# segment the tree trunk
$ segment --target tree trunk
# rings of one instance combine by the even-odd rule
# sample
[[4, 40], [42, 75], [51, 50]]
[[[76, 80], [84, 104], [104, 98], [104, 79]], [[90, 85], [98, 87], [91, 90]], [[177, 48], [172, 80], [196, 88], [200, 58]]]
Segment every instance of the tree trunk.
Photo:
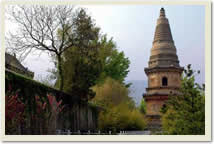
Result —
[[59, 85], [59, 90], [62, 91], [63, 91], [64, 84], [64, 80], [62, 68], [62, 62], [61, 55], [57, 55], [58, 63], [58, 71]]

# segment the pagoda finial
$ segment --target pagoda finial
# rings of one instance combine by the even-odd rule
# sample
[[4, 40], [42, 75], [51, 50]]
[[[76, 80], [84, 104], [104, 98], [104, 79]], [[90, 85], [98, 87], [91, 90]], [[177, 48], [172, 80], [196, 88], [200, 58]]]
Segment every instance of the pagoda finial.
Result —
[[163, 7], [160, 9], [160, 17], [165, 17], [165, 11]]

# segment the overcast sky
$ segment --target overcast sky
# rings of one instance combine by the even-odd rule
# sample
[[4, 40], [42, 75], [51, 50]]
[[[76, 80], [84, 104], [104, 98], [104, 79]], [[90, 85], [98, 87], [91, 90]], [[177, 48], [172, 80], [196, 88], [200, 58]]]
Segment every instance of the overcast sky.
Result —
[[[177, 54], [180, 62], [180, 66], [186, 66], [187, 64], [191, 64], [195, 70], [200, 70], [201, 74], [196, 77], [197, 82], [204, 83], [205, 77], [205, 8], [204, 6], [190, 5], [181, 5], [175, 6], [171, 5], [165, 6], [151, 5], [91, 5], [87, 6], [79, 6], [82, 7], [87, 8], [88, 12], [92, 17], [95, 21], [97, 25], [101, 28], [102, 32], [107, 34], [109, 38], [112, 37], [116, 43], [119, 50], [124, 52], [131, 62], [129, 70], [130, 71], [126, 80], [148, 80], [143, 69], [148, 66], [148, 62], [153, 41], [157, 18], [159, 17], [159, 12], [161, 7], [164, 7], [166, 15], [169, 21], [171, 30], [175, 45], [177, 49]], [[24, 62], [25, 66], [31, 70], [35, 72], [36, 79], [39, 75], [44, 77], [48, 74], [47, 69], [53, 67], [53, 65], [48, 57], [44, 53], [40, 57], [36, 56], [29, 56]], [[6, 23], [6, 30], [11, 29]]]

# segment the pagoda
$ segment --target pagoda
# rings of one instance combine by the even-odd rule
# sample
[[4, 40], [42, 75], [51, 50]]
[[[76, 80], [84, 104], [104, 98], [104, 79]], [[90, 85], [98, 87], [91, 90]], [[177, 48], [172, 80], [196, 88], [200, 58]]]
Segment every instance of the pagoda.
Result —
[[178, 57], [176, 53], [176, 47], [175, 47], [171, 32], [170, 27], [168, 20], [165, 15], [165, 11], [164, 8], [161, 8], [160, 13], [160, 15], [157, 21], [154, 39], [153, 41], [153, 45], [151, 49], [151, 53], [150, 58], [148, 63], [148, 67], [144, 69], [146, 74], [148, 78], [148, 88], [146, 88], [146, 92], [147, 93], [143, 94], [143, 97], [146, 102], [146, 115], [148, 119], [149, 126], [156, 127], [160, 127], [161, 125], [161, 114], [160, 109], [164, 106], [167, 99], [170, 94], [177, 94], [179, 93], [179, 89], [181, 85], [181, 75], [183, 71], [183, 67], [180, 67]]

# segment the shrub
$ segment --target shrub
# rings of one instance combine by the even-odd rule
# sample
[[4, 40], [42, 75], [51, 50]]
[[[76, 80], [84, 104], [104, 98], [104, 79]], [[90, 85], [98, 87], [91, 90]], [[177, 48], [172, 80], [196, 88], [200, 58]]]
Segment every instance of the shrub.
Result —
[[19, 128], [20, 127], [23, 122], [24, 124], [25, 119], [24, 118], [24, 114], [25, 106], [23, 102], [21, 102], [20, 98], [17, 93], [14, 93], [10, 91], [8, 91], [5, 96], [5, 133], [8, 134], [18, 134]]
[[36, 114], [34, 114], [32, 119], [38, 122], [39, 122], [40, 132], [42, 134], [55, 134], [56, 128], [56, 122], [58, 114], [63, 110], [64, 106], [62, 105], [62, 101], [61, 99], [58, 103], [57, 101], [55, 97], [55, 96], [48, 94], [47, 96], [48, 100], [47, 102], [45, 101], [43, 102], [41, 98], [39, 96], [35, 96], [36, 102]]
[[103, 84], [101, 85], [96, 85], [96, 86], [92, 88], [96, 93], [96, 95], [94, 99], [92, 101], [101, 105], [105, 107], [106, 106], [116, 106], [120, 104], [121, 103], [127, 103], [131, 109], [135, 107], [135, 104], [133, 100], [128, 96], [129, 92], [127, 88], [124, 85], [117, 81], [111, 78], [107, 78]]
[[103, 130], [104, 131], [108, 131], [110, 130], [114, 132], [118, 132], [121, 130], [142, 130], [144, 129], [146, 125], [144, 116], [136, 109], [129, 109], [127, 105], [125, 104], [121, 104], [108, 111], [101, 112], [99, 116], [99, 129]]
[[98, 118], [98, 125], [99, 129], [106, 132], [110, 130], [114, 133], [118, 132], [121, 130], [142, 130], [144, 129], [146, 124], [144, 116], [140, 112], [135, 106], [134, 101], [128, 96], [129, 92], [126, 86], [125, 86], [119, 82], [110, 78], [107, 78], [103, 84], [93, 87], [93, 89], [96, 93], [96, 95], [94, 99], [93, 100], [94, 103], [101, 105], [104, 109], [104, 111], [101, 111]]
[[[20, 134], [25, 133], [29, 134], [28, 131], [32, 134], [55, 134], [56, 128], [56, 120], [59, 113], [63, 110], [64, 106], [62, 106], [62, 101], [61, 99], [58, 103], [54, 95], [47, 95], [47, 98], [38, 96], [37, 94], [35, 97], [35, 105], [30, 105], [32, 104], [27, 103], [25, 99], [23, 99], [22, 95], [17, 92], [13, 92], [10, 84], [9, 87], [7, 91], [6, 90], [5, 101], [5, 133], [8, 135]], [[33, 111], [29, 108], [34, 107], [35, 111]]]

